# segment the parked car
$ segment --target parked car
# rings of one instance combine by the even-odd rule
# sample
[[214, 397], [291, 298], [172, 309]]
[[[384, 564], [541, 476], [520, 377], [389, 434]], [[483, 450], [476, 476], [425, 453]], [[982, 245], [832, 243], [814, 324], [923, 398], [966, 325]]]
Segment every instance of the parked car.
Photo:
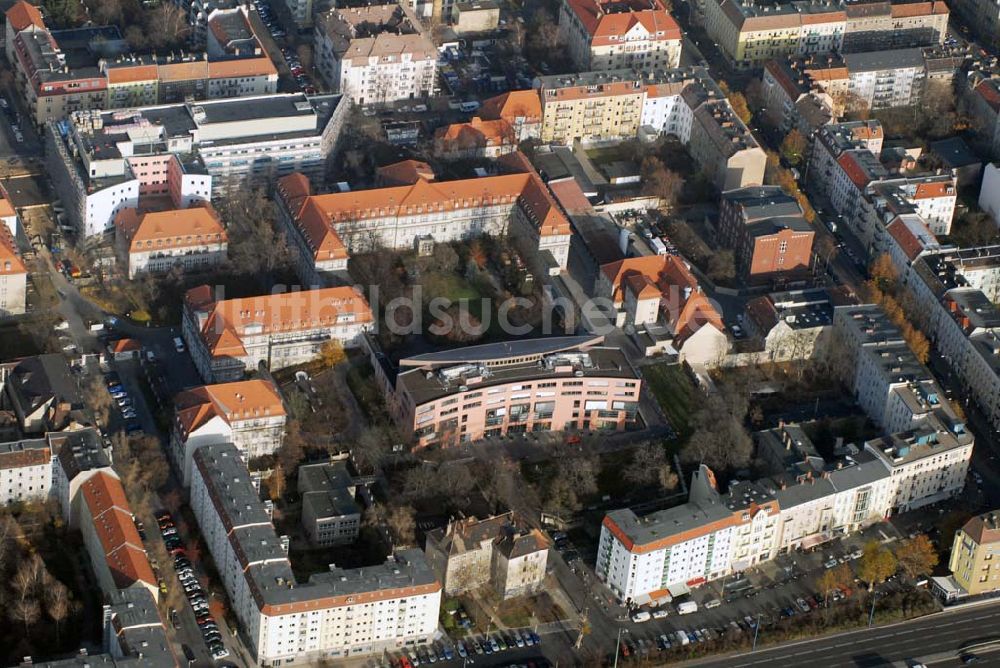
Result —
[[638, 611], [631, 616], [632, 621], [635, 623], [641, 623], [649, 621], [651, 617], [650, 613], [646, 611]]

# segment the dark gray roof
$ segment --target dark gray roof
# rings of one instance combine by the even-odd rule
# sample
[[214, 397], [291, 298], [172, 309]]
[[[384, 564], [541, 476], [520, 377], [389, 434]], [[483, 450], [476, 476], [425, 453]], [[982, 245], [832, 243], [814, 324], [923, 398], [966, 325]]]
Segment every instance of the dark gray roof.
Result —
[[956, 136], [936, 141], [930, 144], [931, 151], [938, 155], [946, 165], [952, 168], [958, 168], [970, 165], [981, 165], [982, 161], [975, 154], [961, 137]]
[[60, 354], [45, 354], [27, 358], [19, 363], [12, 371], [8, 380], [12, 389], [20, 398], [23, 404], [33, 409], [53, 398], [58, 402], [70, 404], [74, 408], [83, 408], [82, 395], [77, 385], [75, 376], [71, 371], [64, 356]]
[[893, 70], [913, 68], [923, 68], [924, 64], [923, 52], [920, 48], [901, 49], [855, 53], [847, 53], [843, 56], [850, 73]]
[[487, 363], [512, 357], [545, 355], [578, 348], [585, 345], [594, 345], [602, 342], [602, 337], [587, 335], [524, 339], [464, 347], [449, 350], [422, 354], [400, 360], [400, 366], [418, 366], [422, 368], [477, 362]]

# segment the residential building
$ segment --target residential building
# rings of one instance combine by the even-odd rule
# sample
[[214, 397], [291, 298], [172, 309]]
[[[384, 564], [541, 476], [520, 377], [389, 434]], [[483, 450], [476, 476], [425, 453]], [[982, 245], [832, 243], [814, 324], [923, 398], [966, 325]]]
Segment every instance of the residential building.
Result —
[[443, 585], [445, 594], [452, 596], [475, 591], [491, 584], [502, 600], [538, 592], [543, 587], [550, 541], [539, 529], [530, 527], [512, 511], [480, 520], [474, 517], [450, 520], [446, 527], [435, 529], [427, 533], [425, 551], [428, 561]]
[[102, 434], [95, 428], [86, 428], [45, 434], [53, 457], [51, 461], [52, 471], [51, 496], [57, 501], [63, 518], [72, 527], [78, 522], [82, 497], [80, 491], [82, 484], [92, 476], [101, 471], [111, 471], [111, 450], [102, 441]]
[[284, 0], [284, 4], [288, 9], [296, 26], [301, 29], [304, 28], [312, 28], [314, 25], [314, 0]]
[[665, 328], [672, 350], [690, 364], [712, 364], [725, 355], [729, 347], [721, 315], [705, 294], [682, 258], [674, 255], [654, 255], [625, 259], [603, 265], [599, 269], [594, 295], [600, 299], [609, 300], [614, 311], [611, 315], [616, 327], [661, 325]]
[[941, 1], [893, 3], [885, 0], [861, 3], [849, 2], [820, 3], [797, 1], [761, 5], [730, 0], [704, 0], [705, 27], [710, 38], [717, 43], [724, 56], [736, 69], [757, 69], [769, 60], [788, 56], [831, 52], [852, 53], [888, 48], [901, 48], [934, 45], [944, 43], [949, 13], [947, 5]]
[[563, 0], [560, 5], [559, 30], [562, 42], [566, 46], [578, 72], [601, 71], [631, 68], [639, 71], [679, 67], [682, 47], [681, 29], [670, 13], [668, 8], [658, 0], [643, 2], [632, 0]]
[[327, 463], [303, 465], [299, 467], [297, 488], [302, 500], [301, 522], [307, 537], [312, 545], [326, 547], [353, 542], [358, 538], [362, 511], [360, 505], [355, 501], [356, 485], [348, 470], [346, 460]]
[[545, 254], [538, 261], [546, 270], [566, 267], [571, 233], [569, 224], [536, 171], [519, 151], [500, 157], [497, 165], [508, 173], [491, 176], [438, 182], [429, 169], [414, 170], [410, 161], [383, 169], [383, 179], [399, 184], [388, 187], [313, 195], [307, 180], [296, 175], [279, 180], [277, 189], [280, 217], [292, 241], [299, 250], [299, 276], [304, 284], [322, 284], [326, 276], [345, 269], [347, 254], [352, 251], [367, 251], [376, 243], [392, 249], [412, 248], [417, 239], [429, 236], [438, 244], [488, 234], [510, 237], [530, 259]]
[[742, 323], [749, 337], [763, 343], [763, 351], [767, 360], [776, 362], [814, 359], [827, 348], [832, 332], [833, 308], [837, 303], [834, 299], [834, 291], [816, 288], [810, 289], [776, 292], [751, 299], [747, 304], [745, 317]]
[[766, 157], [747, 127], [734, 113], [728, 101], [703, 67], [693, 67], [642, 73], [631, 70], [617, 70], [541, 77], [536, 81], [542, 104], [541, 141], [571, 144], [578, 139], [584, 142], [634, 138], [647, 128], [649, 133], [673, 135], [686, 145], [697, 165], [710, 176], [718, 188], [724, 190], [762, 183]]
[[792, 57], [770, 60], [765, 63], [762, 78], [765, 105], [781, 130], [786, 133], [793, 129], [797, 130], [806, 138], [819, 128], [832, 122], [843, 113], [846, 105], [848, 88], [848, 71], [843, 59], [839, 54], [831, 53]]
[[141, 213], [137, 208], [122, 209], [115, 217], [116, 252], [129, 280], [142, 272], [162, 273], [178, 267], [187, 272], [207, 271], [222, 264], [227, 259], [228, 235], [215, 209], [208, 203], [196, 202], [191, 208]]
[[103, 592], [108, 593], [135, 587], [145, 587], [156, 601], [159, 593], [158, 584], [148, 559], [121, 482], [110, 469], [98, 471], [79, 486], [82, 502], [79, 506], [81, 513], [75, 526], [79, 527], [90, 559], [91, 567]]
[[125, 207], [152, 210], [189, 208], [193, 202], [204, 201], [247, 186], [267, 186], [283, 175], [299, 171], [322, 185], [326, 160], [335, 147], [348, 108], [338, 96], [305, 96], [302, 92], [261, 97], [144, 107], [127, 111], [74, 113], [66, 126], [50, 125], [46, 134], [48, 167], [72, 223], [86, 238], [112, 229], [115, 216]]
[[61, 354], [44, 354], [26, 358], [3, 366], [3, 407], [13, 412], [22, 434], [31, 435], [64, 430], [78, 420], [84, 407], [84, 400], [77, 382], [77, 377], [70, 369], [65, 357]]
[[505, 120], [484, 120], [477, 116], [467, 122], [454, 124], [440, 128], [435, 133], [435, 152], [439, 157], [450, 160], [478, 158], [494, 158], [517, 150], [517, 142], [514, 136], [513, 129]]
[[369, 342], [375, 374], [386, 396], [389, 410], [403, 434], [411, 435], [415, 448], [431, 446], [447, 447], [505, 434], [592, 429], [623, 430], [635, 424], [641, 379], [620, 349], [602, 346], [603, 336], [565, 336], [540, 339], [519, 339], [504, 343], [486, 344], [414, 356], [400, 360], [396, 369], [390, 366], [388, 360]]
[[345, 346], [357, 345], [361, 333], [372, 326], [373, 316], [366, 299], [351, 286], [297, 291], [237, 299], [219, 299], [208, 285], [190, 289], [185, 295], [182, 328], [183, 337], [193, 360], [203, 379], [210, 383], [220, 383], [242, 379], [246, 371], [256, 370], [261, 364], [273, 371], [314, 359], [328, 341], [333, 341]]
[[272, 454], [282, 446], [287, 415], [279, 391], [270, 381], [259, 379], [201, 386], [179, 393], [174, 400], [175, 416], [170, 435], [170, 450], [171, 458], [185, 485], [190, 483], [192, 456], [198, 448], [208, 444], [231, 443], [235, 445], [248, 464], [257, 458]]
[[245, 7], [214, 10], [206, 17], [209, 39], [206, 54], [163, 57], [131, 55], [128, 45], [115, 26], [93, 27], [55, 31], [48, 30], [37, 10], [21, 0], [8, 11], [6, 52], [15, 74], [15, 79], [31, 113], [31, 119], [39, 127], [79, 110], [98, 110], [183, 101], [189, 97], [197, 100], [273, 94], [277, 91], [278, 72], [254, 32]]
[[924, 89], [925, 63], [923, 52], [918, 48], [848, 53], [843, 56], [848, 71], [849, 93], [852, 97], [852, 102], [862, 104], [867, 108], [873, 110], [896, 107], [908, 107], [919, 103]]
[[518, 143], [528, 139], [536, 139], [540, 136], [542, 120], [542, 111], [541, 102], [538, 91], [534, 89], [510, 91], [484, 100], [478, 112], [481, 118], [487, 120], [505, 120], [512, 128], [512, 133]]
[[1000, 557], [1000, 524], [995, 510], [971, 517], [960, 529], [955, 532], [952, 545], [949, 568], [955, 581], [960, 585], [966, 595], [972, 596], [994, 592], [1000, 588], [1000, 568], [993, 568]]
[[316, 71], [334, 91], [341, 93], [358, 105], [380, 105], [407, 99], [425, 99], [435, 94], [438, 51], [408, 4], [390, 3], [337, 8], [321, 15], [316, 20], [314, 50]]
[[1000, 77], [975, 71], [969, 74], [962, 96], [968, 103], [968, 108], [973, 118], [972, 128], [986, 149], [988, 158], [992, 160], [1000, 159]]
[[232, 613], [238, 618], [253, 666], [271, 666], [379, 654], [431, 642], [437, 629], [442, 587], [419, 549], [399, 550], [382, 565], [348, 570], [333, 566], [303, 582], [297, 582], [287, 555], [287, 538], [277, 536], [267, 506], [261, 501], [239, 452], [231, 443], [201, 447], [194, 455], [189, 503], [229, 598]]
[[453, 3], [452, 16], [452, 27], [457, 34], [480, 33], [492, 31], [498, 29], [500, 18], [500, 3], [495, 0], [473, 0], [471, 1]]
[[964, 488], [974, 445], [973, 435], [966, 428], [963, 420], [954, 415], [946, 403], [938, 403], [914, 428], [866, 442], [865, 449], [882, 459], [891, 473], [893, 492], [892, 507], [899, 512], [905, 512], [958, 496]]
[[0, 505], [6, 505], [11, 503], [36, 501], [48, 498], [52, 485], [52, 453], [48, 442], [44, 439], [29, 439], [10, 442], [0, 443]]
[[712, 470], [703, 465], [692, 476], [688, 503], [640, 517], [629, 509], [610, 511], [603, 519], [595, 572], [619, 600], [641, 605], [668, 594], [677, 595], [687, 592], [689, 588], [772, 559], [776, 554], [779, 529], [779, 508], [772, 494], [752, 484], [738, 484], [738, 493], [720, 494]]
[[723, 192], [719, 211], [718, 228], [722, 243], [733, 250], [738, 272], [743, 279], [751, 283], [796, 281], [808, 278], [811, 272], [814, 230], [804, 217], [798, 201], [777, 186], [756, 186]]
[[967, 248], [946, 248], [933, 257], [927, 257], [926, 261], [934, 267], [935, 273], [958, 277], [961, 285], [981, 291], [989, 303], [1000, 303], [1000, 246], [992, 245]]
[[[0, 218], [6, 223], [0, 226], [0, 317], [23, 314], [26, 310], [27, 282], [28, 270], [20, 255], [15, 237], [18, 220], [16, 214], [4, 216], [5, 205], [9, 208], [9, 212], [13, 214], [13, 209], [9, 207], [9, 201], [4, 199], [0, 201]], [[15, 228], [14, 232], [10, 231], [11, 225]]]

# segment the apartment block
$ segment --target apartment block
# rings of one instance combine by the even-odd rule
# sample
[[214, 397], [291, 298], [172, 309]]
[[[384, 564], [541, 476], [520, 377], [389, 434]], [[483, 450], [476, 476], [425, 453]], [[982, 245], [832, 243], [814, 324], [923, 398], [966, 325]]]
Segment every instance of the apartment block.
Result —
[[807, 278], [811, 272], [814, 230], [804, 217], [797, 200], [776, 186], [756, 186], [723, 192], [719, 211], [718, 228], [722, 242], [734, 251], [738, 271], [745, 280], [751, 283], [795, 281]]
[[234, 444], [248, 463], [259, 457], [272, 454], [282, 446], [287, 415], [278, 389], [270, 381], [256, 379], [202, 386], [181, 392], [174, 399], [175, 416], [170, 435], [170, 452], [173, 463], [185, 485], [190, 484], [191, 460], [196, 449], [205, 445], [223, 442]]
[[39, 127], [79, 110], [97, 110], [182, 101], [189, 96], [199, 100], [276, 93], [278, 73], [253, 31], [246, 7], [214, 10], [205, 19], [209, 34], [213, 36], [205, 54], [163, 57], [131, 54], [117, 27], [111, 26], [52, 31], [47, 29], [37, 9], [20, 0], [8, 12], [6, 53], [14, 70], [17, 86], [29, 108], [33, 122]]
[[609, 300], [614, 310], [611, 315], [616, 327], [630, 326], [663, 329], [662, 338], [667, 338], [671, 349], [690, 364], [712, 364], [725, 355], [729, 347], [721, 315], [704, 293], [691, 271], [680, 257], [672, 255], [652, 255], [625, 259], [600, 266], [594, 293], [597, 298]]
[[356, 541], [359, 533], [362, 511], [355, 499], [357, 485], [347, 469], [346, 460], [326, 463], [299, 466], [297, 488], [302, 500], [301, 522], [311, 545], [327, 547]]
[[52, 489], [52, 463], [53, 455], [47, 439], [30, 439], [0, 443], [0, 506], [18, 502], [29, 502], [47, 499]]
[[832, 331], [833, 307], [841, 301], [837, 291], [818, 288], [800, 290], [779, 291], [751, 299], [747, 304], [746, 315], [742, 323], [750, 338], [762, 343], [766, 359], [777, 362], [814, 359], [827, 349]]
[[245, 187], [269, 187], [277, 178], [296, 171], [323, 183], [326, 159], [334, 148], [348, 110], [339, 96], [312, 96], [295, 93], [234, 100], [221, 100], [138, 108], [129, 111], [81, 112], [71, 115], [66, 129], [51, 123], [46, 132], [48, 169], [67, 208], [67, 215], [83, 236], [92, 236], [113, 228], [115, 216], [126, 207], [151, 210], [186, 209], [193, 204]]
[[973, 517], [956, 532], [953, 540], [949, 568], [954, 579], [966, 595], [972, 596], [993, 592], [1000, 588], [1000, 568], [994, 568], [1000, 558], [1000, 525], [996, 511], [990, 511]]
[[314, 37], [315, 69], [333, 90], [343, 94], [357, 105], [380, 105], [405, 99], [425, 99], [435, 94], [438, 52], [408, 4], [390, 3], [337, 8], [317, 17]]
[[360, 334], [373, 326], [373, 315], [365, 297], [350, 287], [304, 290], [231, 300], [219, 299], [208, 285], [192, 288], [185, 295], [182, 332], [196, 367], [207, 383], [219, 383], [242, 379], [246, 372], [255, 370], [262, 364], [273, 371], [314, 359], [328, 341], [334, 341], [348, 347], [358, 345]]
[[189, 502], [241, 627], [253, 665], [266, 666], [313, 663], [381, 653], [431, 642], [437, 629], [442, 587], [419, 549], [399, 550], [383, 564], [355, 569], [332, 567], [301, 582], [297, 582], [287, 555], [287, 538], [278, 536], [237, 449], [231, 444], [203, 446], [194, 455]]
[[631, 70], [619, 70], [539, 77], [538, 85], [542, 106], [541, 141], [571, 144], [577, 140], [585, 142], [635, 138], [641, 131], [673, 135], [686, 145], [696, 163], [723, 190], [762, 183], [766, 157], [749, 130], [735, 114], [728, 101], [704, 68], [695, 67], [642, 73]]
[[940, 44], [944, 41], [949, 14], [947, 5], [941, 1], [892, 3], [887, 1], [857, 3], [847, 2], [814, 2], [800, 1], [761, 5], [730, 0], [704, 0], [705, 27], [710, 38], [715, 41], [729, 62], [737, 69], [757, 69], [769, 60], [789, 56], [832, 52], [849, 53]]
[[132, 279], [141, 272], [162, 273], [177, 267], [186, 272], [205, 272], [221, 264], [227, 259], [228, 236], [218, 214], [210, 204], [199, 202], [187, 209], [175, 209], [157, 212], [140, 213], [138, 209], [126, 208], [117, 213], [114, 221], [116, 254], [128, 278]]
[[519, 339], [504, 343], [479, 345], [404, 358], [395, 367], [370, 343], [373, 366], [386, 397], [390, 411], [403, 433], [412, 436], [414, 447], [447, 447], [504, 434], [592, 429], [623, 430], [635, 424], [641, 379], [620, 349], [602, 346], [603, 337], [568, 336], [539, 339]]
[[1000, 79], [992, 75], [979, 72], [974, 72], [969, 75], [966, 86], [963, 90], [963, 98], [968, 101], [968, 107], [974, 119], [973, 129], [981, 140], [986, 146], [990, 158], [994, 160], [1000, 158]]
[[643, 2], [635, 0], [563, 0], [560, 6], [559, 29], [562, 41], [568, 49], [577, 71], [602, 71], [629, 68], [640, 70], [674, 68], [679, 67], [682, 47], [682, 34], [679, 26], [666, 7], [658, 0]]
[[542, 112], [538, 91], [533, 89], [508, 92], [484, 101], [476, 117], [467, 122], [452, 124], [438, 129], [435, 134], [435, 151], [438, 156], [447, 159], [480, 158], [494, 158], [516, 151], [521, 141], [539, 138], [542, 121]]
[[529, 259], [549, 254], [539, 261], [547, 268], [566, 268], [571, 233], [570, 226], [536, 171], [519, 151], [501, 157], [497, 163], [506, 174], [439, 182], [429, 167], [416, 169], [411, 161], [383, 168], [382, 174], [390, 176], [394, 186], [314, 195], [307, 180], [296, 175], [280, 179], [277, 188], [280, 216], [290, 238], [299, 250], [299, 275], [304, 284], [317, 284], [345, 269], [348, 253], [369, 251], [375, 243], [394, 249], [413, 248], [417, 239], [429, 236], [438, 244], [488, 234], [511, 237]]
[[763, 89], [766, 107], [784, 133], [796, 128], [804, 137], [811, 137], [814, 131], [832, 122], [844, 112], [849, 83], [847, 67], [842, 57], [834, 53], [830, 53], [770, 60], [765, 63], [762, 78]]
[[485, 586], [492, 586], [503, 600], [537, 592], [543, 587], [550, 541], [539, 529], [530, 527], [512, 511], [480, 520], [474, 517], [451, 520], [446, 527], [429, 531], [426, 537], [425, 551], [428, 561], [443, 585], [445, 594], [452, 596], [475, 591]]
[[897, 107], [908, 107], [919, 103], [924, 89], [925, 71], [925, 60], [921, 48], [901, 49], [848, 53], [843, 56], [848, 71], [849, 91], [853, 101], [860, 103], [873, 110]]
[[85, 419], [82, 413], [85, 406], [76, 375], [71, 371], [65, 356], [60, 353], [51, 353], [24, 358], [3, 365], [3, 407], [14, 415], [19, 431], [25, 435], [44, 435], [49, 432], [60, 431], [77, 425]]
[[687, 504], [641, 516], [628, 509], [609, 512], [603, 522], [595, 571], [619, 599], [639, 605], [671, 595], [682, 595], [693, 587], [736, 573], [797, 549], [809, 549], [883, 520], [895, 512], [904, 512], [954, 496], [962, 489], [973, 445], [972, 437], [950, 411], [937, 406], [909, 430], [865, 443], [863, 449], [850, 444], [833, 460], [825, 460], [799, 425], [784, 425], [755, 434], [758, 458], [767, 475], [755, 481], [736, 481], [724, 495], [719, 491], [711, 470], [703, 465], [693, 475]]

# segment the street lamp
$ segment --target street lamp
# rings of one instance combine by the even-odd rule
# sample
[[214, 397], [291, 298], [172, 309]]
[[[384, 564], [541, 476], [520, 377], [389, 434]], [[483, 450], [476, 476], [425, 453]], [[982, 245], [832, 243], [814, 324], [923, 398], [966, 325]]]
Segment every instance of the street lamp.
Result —
[[761, 613], [758, 613], [755, 628], [755, 630], [751, 652], [755, 651], [760, 628], [761, 618]]
[[617, 668], [620, 651], [621, 643], [621, 637], [623, 630], [622, 626], [618, 628], [617, 638], [615, 652], [615, 657], [614, 661], [613, 668]]
[[869, 617], [868, 625], [869, 629], [873, 624], [873, 620], [877, 598], [879, 592], [877, 590], [873, 590], [873, 596], [872, 605]]

